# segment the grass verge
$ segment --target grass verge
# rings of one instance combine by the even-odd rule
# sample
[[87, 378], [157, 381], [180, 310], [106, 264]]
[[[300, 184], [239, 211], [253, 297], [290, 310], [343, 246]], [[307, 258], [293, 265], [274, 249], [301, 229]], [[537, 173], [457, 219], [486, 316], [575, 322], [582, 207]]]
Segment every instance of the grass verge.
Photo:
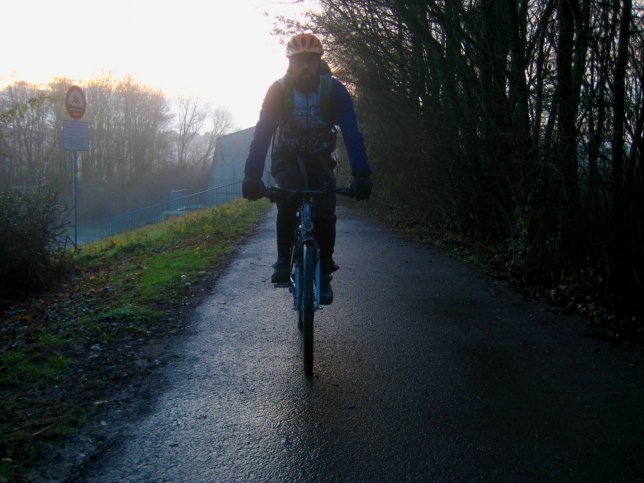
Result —
[[3, 308], [0, 316], [0, 480], [34, 480], [44, 476], [36, 470], [44, 456], [52, 451], [62, 439], [81, 430], [94, 418], [99, 408], [114, 401], [114, 395], [123, 389], [131, 397], [136, 397], [136, 378], [145, 376], [159, 361], [147, 348], [180, 332], [191, 301], [197, 299], [204, 286], [213, 281], [226, 258], [252, 230], [269, 206], [267, 201], [252, 203], [237, 201], [149, 226], [84, 247], [75, 257], [72, 277], [38, 298]]

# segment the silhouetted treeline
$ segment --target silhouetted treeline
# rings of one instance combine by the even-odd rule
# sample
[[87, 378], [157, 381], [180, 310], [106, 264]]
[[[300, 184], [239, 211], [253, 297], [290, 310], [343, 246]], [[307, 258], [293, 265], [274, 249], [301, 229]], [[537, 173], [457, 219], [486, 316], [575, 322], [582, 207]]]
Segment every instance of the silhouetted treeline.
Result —
[[644, 282], [644, 168], [642, 161], [644, 110], [643, 13], [629, 1], [553, 0], [390, 1], [380, 0], [321, 0], [322, 12], [311, 17], [311, 28], [324, 36], [326, 51], [337, 75], [353, 87], [381, 201], [403, 218], [507, 248], [510, 268], [528, 278], [546, 276], [553, 280], [581, 272], [588, 282], [612, 293], [641, 296]]
[[[80, 154], [79, 173], [79, 217], [87, 219], [109, 215], [159, 201], [172, 189], [205, 189], [217, 136], [231, 129], [231, 115], [221, 108], [212, 109], [197, 99], [168, 100], [163, 93], [136, 82], [130, 77], [118, 81], [108, 76], [82, 84], [89, 104], [84, 119], [89, 122], [90, 152]], [[0, 92], [0, 191], [7, 192], [19, 190], [28, 191], [46, 186], [59, 193], [62, 200], [68, 199], [71, 192], [71, 153], [62, 149], [62, 128], [65, 111], [65, 94], [72, 82], [67, 79], [55, 79], [44, 87], [21, 82], [11, 85]]]

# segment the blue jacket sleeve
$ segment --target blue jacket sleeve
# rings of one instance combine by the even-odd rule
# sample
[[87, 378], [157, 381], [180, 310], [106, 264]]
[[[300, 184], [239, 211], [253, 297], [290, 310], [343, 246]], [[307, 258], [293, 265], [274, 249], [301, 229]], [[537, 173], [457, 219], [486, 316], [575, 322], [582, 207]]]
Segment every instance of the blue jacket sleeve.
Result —
[[346, 88], [342, 83], [333, 78], [333, 92], [332, 94], [335, 106], [336, 122], [340, 128], [348, 153], [349, 160], [353, 175], [357, 173], [370, 175], [371, 172], [367, 156], [363, 137], [358, 127], [356, 115], [351, 97]]
[[245, 166], [245, 176], [249, 177], [260, 178], [263, 174], [266, 156], [273, 134], [277, 128], [279, 111], [280, 107], [283, 103], [284, 91], [280, 83], [276, 81], [269, 87], [261, 108], [259, 120], [256, 126], [253, 139], [250, 146], [249, 153]]

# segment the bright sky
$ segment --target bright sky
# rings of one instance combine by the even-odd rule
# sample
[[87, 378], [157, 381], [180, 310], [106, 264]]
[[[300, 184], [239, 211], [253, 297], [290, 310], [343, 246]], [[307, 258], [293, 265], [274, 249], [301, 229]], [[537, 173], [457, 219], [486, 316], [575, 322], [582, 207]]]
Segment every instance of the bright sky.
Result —
[[79, 83], [110, 72], [116, 80], [130, 74], [139, 82], [164, 91], [169, 98], [180, 96], [197, 97], [215, 106], [224, 105], [231, 111], [236, 126], [243, 129], [256, 123], [263, 97], [271, 82], [283, 75], [288, 64], [279, 38], [271, 35], [275, 17], [279, 15], [295, 18], [314, 6], [314, 0], [181, 0], [9, 0], [2, 2], [1, 10], [3, 19], [0, 40], [3, 50], [0, 60], [0, 89], [14, 81], [23, 80], [34, 83], [46, 83], [56, 76], [65, 76]]

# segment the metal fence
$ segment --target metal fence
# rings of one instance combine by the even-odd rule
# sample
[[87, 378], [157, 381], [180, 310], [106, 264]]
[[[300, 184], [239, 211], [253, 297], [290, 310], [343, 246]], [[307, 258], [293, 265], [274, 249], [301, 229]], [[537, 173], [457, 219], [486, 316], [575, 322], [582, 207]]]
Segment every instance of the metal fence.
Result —
[[[241, 197], [241, 181], [230, 183], [190, 195], [166, 201], [124, 213], [95, 222], [78, 225], [77, 238], [78, 244], [88, 243], [149, 224], [157, 223], [174, 216], [179, 216], [190, 212], [224, 203]], [[69, 236], [73, 241], [75, 227], [71, 226], [69, 230]]]

